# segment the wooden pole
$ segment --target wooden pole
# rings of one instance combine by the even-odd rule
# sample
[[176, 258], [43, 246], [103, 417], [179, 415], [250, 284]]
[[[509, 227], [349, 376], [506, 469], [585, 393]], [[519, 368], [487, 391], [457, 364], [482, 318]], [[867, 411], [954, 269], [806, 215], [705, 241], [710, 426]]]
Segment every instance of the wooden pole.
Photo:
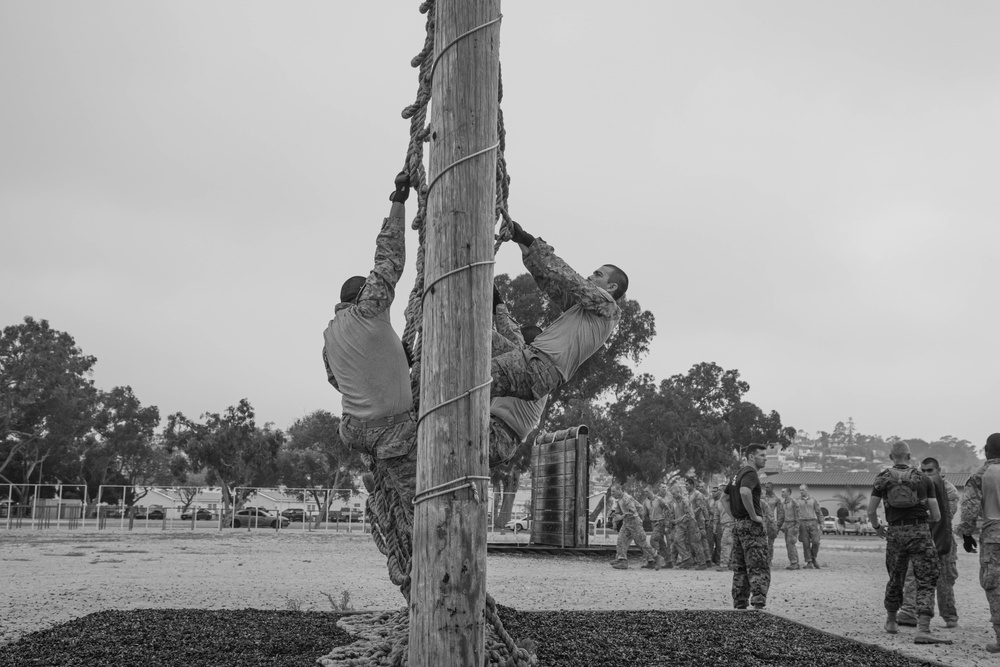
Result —
[[[489, 385], [473, 390], [490, 379], [491, 307], [496, 150], [488, 150], [449, 169], [455, 162], [496, 145], [499, 50], [499, 22], [458, 39], [460, 35], [500, 18], [500, 0], [437, 0], [436, 9], [435, 54], [441, 54], [433, 80], [427, 227], [425, 246], [425, 285], [431, 285], [439, 276], [476, 262], [486, 262], [444, 278], [432, 286], [423, 304], [421, 410], [424, 415], [418, 434], [417, 501], [415, 506], [410, 605], [409, 660], [411, 667], [477, 667], [484, 664], [487, 500], [488, 480], [474, 480], [475, 492], [467, 487], [421, 501], [422, 491], [470, 476], [488, 477], [488, 431]], [[471, 395], [434, 409], [472, 389]]]

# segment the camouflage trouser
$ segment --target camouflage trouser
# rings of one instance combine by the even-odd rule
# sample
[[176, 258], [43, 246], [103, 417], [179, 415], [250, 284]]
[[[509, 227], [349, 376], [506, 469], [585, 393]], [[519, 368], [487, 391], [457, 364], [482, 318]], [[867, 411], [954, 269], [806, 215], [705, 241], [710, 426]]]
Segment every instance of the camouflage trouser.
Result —
[[732, 567], [734, 571], [732, 589], [734, 608], [746, 608], [748, 604], [761, 606], [765, 604], [770, 582], [770, 565], [767, 556], [767, 537], [764, 526], [749, 519], [738, 519], [734, 525], [733, 534]]
[[984, 543], [979, 544], [980, 556], [980, 583], [985, 592], [990, 609], [991, 621], [995, 629], [1000, 625], [1000, 543]]
[[719, 543], [721, 535], [721, 530], [718, 522], [712, 520], [706, 527], [708, 542], [708, 549], [706, 552], [706, 560], [712, 563], [718, 564], [719, 560]]
[[489, 422], [489, 467], [492, 469], [510, 460], [514, 455], [521, 441], [512, 430], [498, 418], [491, 416]]
[[690, 564], [692, 557], [697, 565], [704, 565], [706, 561], [699, 531], [693, 518], [687, 517], [675, 522], [674, 539], [677, 550], [677, 560], [679, 564]]
[[800, 521], [799, 528], [800, 532], [799, 536], [802, 543], [805, 563], [814, 562], [818, 554], [821, 537], [821, 532], [818, 520], [804, 520]]
[[734, 522], [728, 522], [721, 525], [719, 564], [724, 567], [730, 567], [733, 547], [733, 534]]
[[903, 588], [907, 570], [911, 562], [916, 582], [915, 605], [918, 616], [934, 616], [934, 596], [940, 569], [938, 558], [927, 523], [912, 525], [888, 526], [888, 535], [885, 560], [889, 579], [885, 590], [884, 605], [887, 612], [897, 612], [903, 604]]
[[774, 558], [774, 541], [778, 536], [778, 525], [768, 512], [764, 514], [764, 532], [767, 536], [767, 562], [770, 563]]
[[673, 565], [673, 560], [671, 550], [668, 545], [668, 541], [665, 533], [666, 529], [664, 519], [652, 521], [652, 535], [650, 539], [650, 544], [659, 556], [663, 557], [666, 564]]
[[401, 505], [412, 525], [413, 510], [412, 501], [415, 494], [417, 453], [416, 438], [416, 421], [411, 414], [406, 420], [394, 425], [365, 429], [358, 420], [345, 413], [340, 426], [340, 435], [345, 444], [370, 458], [370, 467], [380, 472], [391, 485], [399, 497]]
[[796, 544], [799, 533], [799, 527], [797, 523], [786, 523], [782, 529], [785, 535], [785, 542], [787, 555], [790, 565], [798, 565], [799, 561]]
[[705, 556], [706, 562], [711, 561], [711, 551], [709, 547], [707, 528], [705, 521], [702, 519], [696, 519], [696, 523], [699, 533], [701, 542], [702, 550]]
[[491, 358], [491, 398], [507, 396], [529, 401], [542, 398], [556, 389], [562, 382], [561, 376], [549, 357], [539, 352], [529, 345]]
[[640, 520], [634, 515], [625, 516], [621, 529], [618, 534], [616, 548], [616, 557], [619, 559], [627, 559], [627, 551], [630, 543], [634, 542], [642, 551], [647, 561], [653, 561], [656, 557], [656, 553], [650, 546], [648, 542]]
[[[936, 587], [938, 613], [945, 621], [958, 621], [958, 615], [954, 591], [954, 585], [958, 577], [957, 564], [957, 553], [951, 552], [944, 555], [938, 554], [938, 559], [940, 571]], [[912, 563], [911, 563], [906, 575], [903, 591], [903, 603], [898, 611], [914, 617], [918, 615], [916, 609], [916, 595], [917, 585]]]

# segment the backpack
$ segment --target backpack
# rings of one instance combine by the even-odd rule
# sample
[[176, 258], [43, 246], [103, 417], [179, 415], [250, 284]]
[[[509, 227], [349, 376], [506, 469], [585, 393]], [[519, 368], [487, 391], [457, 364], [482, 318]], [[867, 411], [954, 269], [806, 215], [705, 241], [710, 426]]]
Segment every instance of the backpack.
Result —
[[921, 503], [917, 493], [917, 485], [913, 480], [913, 468], [905, 471], [889, 468], [889, 474], [890, 480], [887, 485], [887, 489], [883, 497], [888, 506], [898, 509], [909, 509]]

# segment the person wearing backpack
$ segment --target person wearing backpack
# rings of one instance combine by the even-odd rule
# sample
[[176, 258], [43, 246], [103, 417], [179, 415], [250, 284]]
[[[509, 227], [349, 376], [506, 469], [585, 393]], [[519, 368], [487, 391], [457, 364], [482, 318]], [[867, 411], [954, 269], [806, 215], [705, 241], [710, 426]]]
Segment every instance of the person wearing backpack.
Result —
[[[936, 488], [929, 478], [919, 471], [910, 467], [910, 454], [908, 442], [898, 441], [891, 446], [890, 457], [894, 465], [876, 476], [868, 507], [868, 517], [878, 536], [887, 540], [885, 560], [889, 578], [885, 591], [884, 604], [887, 614], [885, 631], [894, 634], [898, 632], [897, 613], [902, 605], [904, 583], [908, 567], [912, 563], [916, 584], [917, 631], [914, 637], [914, 644], [953, 643], [932, 634], [929, 625], [934, 612], [934, 600], [940, 565], [928, 522], [936, 522], [941, 520]], [[877, 513], [880, 502], [884, 505], [886, 524], [879, 524]]]

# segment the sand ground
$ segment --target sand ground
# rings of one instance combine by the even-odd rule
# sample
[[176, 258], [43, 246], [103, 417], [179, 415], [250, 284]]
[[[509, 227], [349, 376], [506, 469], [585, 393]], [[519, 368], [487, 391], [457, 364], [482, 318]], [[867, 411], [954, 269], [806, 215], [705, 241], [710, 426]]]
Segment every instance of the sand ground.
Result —
[[[240, 608], [330, 610], [327, 593], [339, 599], [345, 589], [354, 608], [376, 610], [401, 607], [403, 598], [387, 579], [384, 560], [365, 534], [262, 530], [246, 531], [36, 531], [22, 530], [0, 531], [0, 644], [11, 642], [27, 632], [51, 627], [93, 612], [109, 609], [166, 608], [230, 609]], [[991, 656], [983, 648], [993, 637], [985, 596], [978, 583], [978, 556], [960, 552], [956, 591], [961, 627], [947, 631], [937, 616], [931, 624], [936, 633], [956, 640], [951, 646], [919, 646], [912, 644], [913, 628], [903, 628], [896, 637], [883, 632], [884, 543], [875, 538], [825, 536], [820, 555], [821, 570], [786, 571], [784, 549], [776, 551], [767, 611], [842, 636], [879, 645], [912, 656], [957, 666], [1000, 665], [1000, 656]], [[487, 586], [501, 604], [523, 610], [660, 609], [730, 609], [731, 573], [714, 571], [644, 570], [635, 566], [627, 571], [612, 570], [604, 558], [489, 554]]]

